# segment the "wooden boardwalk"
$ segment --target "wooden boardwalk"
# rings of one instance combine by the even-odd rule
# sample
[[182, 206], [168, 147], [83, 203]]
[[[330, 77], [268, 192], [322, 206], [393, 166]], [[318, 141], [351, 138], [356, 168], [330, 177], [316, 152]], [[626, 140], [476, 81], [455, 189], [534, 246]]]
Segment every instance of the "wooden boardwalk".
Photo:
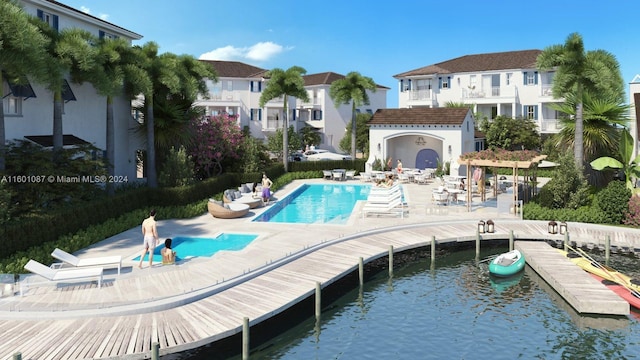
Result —
[[[0, 359], [10, 358], [13, 353], [21, 351], [24, 359], [148, 359], [153, 342], [160, 343], [160, 355], [188, 350], [240, 333], [245, 316], [253, 326], [284, 311], [306, 298], [314, 295], [316, 283], [320, 283], [323, 288], [357, 269], [360, 257], [367, 263], [387, 255], [391, 245], [396, 252], [430, 245], [433, 235], [438, 243], [475, 241], [478, 217], [485, 214], [465, 214], [466, 220], [455, 220], [459, 215], [425, 220], [423, 208], [411, 208], [406, 219], [363, 219], [344, 227], [334, 226], [282, 226], [276, 230], [246, 222], [228, 222], [249, 231], [274, 231], [239, 253], [225, 252], [206, 260], [195, 259], [178, 266], [126, 271], [119, 278], [109, 274], [101, 290], [94, 284], [61, 287], [32, 288], [26, 296], [0, 299], [0, 327], [2, 334], [0, 345]], [[571, 240], [579, 243], [602, 243], [608, 235], [614, 243], [640, 249], [640, 231], [610, 227], [569, 224]], [[532, 222], [513, 219], [496, 219], [496, 233], [482, 235], [482, 239], [508, 239], [511, 233], [515, 239], [563, 239], [558, 235], [547, 234], [547, 222]], [[189, 229], [199, 229], [199, 225], [186, 222]], [[419, 194], [411, 193], [412, 202], [419, 200]]]

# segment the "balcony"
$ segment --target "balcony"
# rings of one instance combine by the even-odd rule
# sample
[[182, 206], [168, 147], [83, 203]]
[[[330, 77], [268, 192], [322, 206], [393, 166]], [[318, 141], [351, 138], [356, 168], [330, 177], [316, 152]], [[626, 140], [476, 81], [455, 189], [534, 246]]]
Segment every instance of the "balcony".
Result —
[[319, 108], [319, 107], [321, 104], [321, 99], [318, 97], [314, 97], [309, 99], [311, 100], [307, 102], [303, 102], [299, 100], [299, 106], [300, 106], [305, 109], [314, 108]]
[[265, 130], [275, 130], [283, 127], [283, 120], [278, 119], [270, 117], [267, 118], [266, 126]]
[[436, 97], [434, 91], [431, 89], [420, 89], [418, 90], [411, 90], [407, 91], [408, 93], [408, 104], [416, 106], [435, 106]]
[[561, 122], [557, 119], [544, 119], [546, 120], [541, 120], [540, 125], [540, 131], [543, 133], [555, 133], [559, 132], [562, 128], [562, 126]]

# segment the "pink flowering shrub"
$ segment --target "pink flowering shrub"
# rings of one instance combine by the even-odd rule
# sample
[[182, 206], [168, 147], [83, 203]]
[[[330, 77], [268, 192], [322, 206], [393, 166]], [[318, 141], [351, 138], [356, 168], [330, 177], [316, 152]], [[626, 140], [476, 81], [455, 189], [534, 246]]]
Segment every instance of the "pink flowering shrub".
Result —
[[640, 196], [636, 195], [630, 197], [628, 204], [628, 211], [625, 217], [624, 224], [636, 227], [640, 227]]
[[237, 123], [237, 116], [233, 116], [226, 113], [220, 115], [197, 119], [193, 119], [191, 124], [194, 136], [193, 141], [189, 152], [194, 162], [196, 172], [206, 177], [218, 175], [222, 172], [224, 161], [231, 159], [239, 159], [243, 138], [242, 132]]

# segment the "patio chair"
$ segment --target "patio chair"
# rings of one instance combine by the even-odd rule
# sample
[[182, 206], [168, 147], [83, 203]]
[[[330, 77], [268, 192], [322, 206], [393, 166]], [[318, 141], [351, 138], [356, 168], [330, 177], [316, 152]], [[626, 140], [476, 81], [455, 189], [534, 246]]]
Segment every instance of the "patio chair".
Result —
[[402, 219], [404, 215], [404, 208], [400, 198], [395, 199], [385, 203], [374, 203], [368, 202], [363, 206], [362, 211], [362, 217], [364, 218], [370, 214], [395, 215], [399, 214]]
[[91, 279], [96, 279], [98, 282], [98, 288], [101, 288], [103, 277], [103, 268], [101, 267], [62, 269], [53, 269], [36, 261], [31, 259], [24, 267], [27, 270], [46, 279], [48, 281], [32, 282], [28, 278], [20, 282], [20, 296], [22, 296], [29, 286], [67, 281], [87, 281]]
[[120, 275], [122, 263], [122, 256], [111, 256], [103, 257], [87, 258], [81, 259], [77, 257], [58, 248], [56, 248], [51, 254], [51, 256], [63, 262], [64, 263], [78, 268], [83, 267], [103, 267], [108, 268], [113, 267], [117, 267], [118, 275]]
[[433, 198], [437, 206], [438, 205], [448, 205], [449, 201], [449, 196], [448, 192], [434, 192], [433, 194]]
[[225, 219], [239, 218], [245, 215], [249, 212], [250, 206], [246, 204], [234, 203], [223, 204], [222, 202], [217, 202], [216, 200], [210, 199], [207, 205], [208, 211], [213, 217]]
[[350, 179], [353, 180], [355, 175], [356, 170], [347, 170], [345, 173], [345, 179], [348, 180]]
[[251, 209], [263, 206], [263, 200], [259, 197], [254, 197], [252, 192], [246, 193], [240, 193], [238, 197], [238, 192], [231, 190], [225, 190], [223, 194], [223, 202], [227, 204], [229, 203], [242, 204], [247, 204]]
[[323, 178], [329, 180], [333, 179], [332, 178], [332, 172], [329, 170], [323, 170]]

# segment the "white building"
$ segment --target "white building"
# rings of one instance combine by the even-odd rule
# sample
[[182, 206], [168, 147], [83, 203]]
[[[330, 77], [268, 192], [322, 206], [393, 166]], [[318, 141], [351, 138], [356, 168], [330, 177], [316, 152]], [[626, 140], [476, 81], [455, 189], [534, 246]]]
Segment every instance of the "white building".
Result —
[[536, 69], [536, 60], [541, 50], [525, 50], [508, 52], [468, 55], [394, 75], [399, 83], [399, 108], [432, 107], [444, 107], [448, 102], [473, 104], [475, 113], [481, 113], [491, 119], [499, 115], [533, 119], [537, 121], [540, 133], [557, 133], [560, 129], [558, 113], [548, 106], [553, 103], [561, 102], [561, 99], [553, 99], [551, 91], [554, 71], [542, 72]]
[[370, 156], [367, 162], [367, 170], [371, 170], [376, 159], [385, 162], [391, 157], [393, 168], [397, 159], [401, 159], [404, 167], [421, 169], [437, 167], [438, 163], [450, 162], [455, 170], [460, 174], [466, 174], [466, 169], [463, 165], [456, 169], [455, 161], [464, 153], [475, 151], [474, 119], [470, 109], [464, 108], [442, 108], [419, 107], [415, 108], [381, 109], [377, 111], [369, 122], [370, 128]]
[[640, 108], [638, 108], [640, 101], [640, 74], [637, 74], [629, 84], [629, 98], [631, 107], [630, 116], [630, 133], [634, 140], [633, 155], [632, 160], [638, 155], [638, 142], [640, 138], [639, 134], [640, 130], [639, 122], [640, 120]]
[[[2, 99], [4, 109], [6, 136], [6, 140], [29, 140], [39, 144], [45, 148], [52, 147], [53, 111], [53, 94], [41, 84], [31, 82], [30, 86], [15, 86], [5, 80], [2, 84], [6, 97]], [[68, 87], [63, 94], [63, 120], [64, 146], [71, 146], [84, 143], [89, 143], [104, 151], [106, 147], [106, 97], [97, 94], [92, 85], [88, 83], [81, 84], [72, 83], [67, 76]], [[68, 28], [80, 28], [88, 31], [98, 37], [120, 37], [129, 41], [141, 39], [140, 35], [52, 0], [23, 0], [20, 2], [26, 13], [40, 18], [59, 31]], [[128, 97], [123, 96], [114, 98], [115, 145], [114, 174], [120, 176], [126, 176], [130, 181], [136, 178], [136, 152], [144, 147], [144, 138], [139, 138], [133, 130], [139, 125], [131, 116], [131, 103]]]
[[[207, 115], [215, 115], [222, 112], [239, 115], [238, 124], [241, 128], [248, 127], [252, 136], [263, 139], [283, 126], [284, 112], [284, 98], [280, 97], [267, 102], [262, 109], [258, 103], [268, 81], [265, 77], [267, 70], [239, 62], [229, 61], [202, 61], [212, 65], [218, 76], [218, 82], [206, 80], [209, 91], [209, 99], [199, 98], [194, 105], [204, 107]], [[347, 125], [351, 120], [351, 105], [340, 104], [337, 108], [329, 95], [329, 89], [333, 81], [343, 78], [345, 76], [330, 72], [302, 76], [309, 96], [309, 102], [302, 102], [295, 98], [288, 98], [287, 103], [289, 124], [297, 131], [307, 125], [316, 129], [321, 136], [321, 144], [314, 144], [320, 148], [337, 151], [340, 140], [344, 137]], [[388, 88], [380, 85], [375, 93], [369, 93], [370, 104], [356, 108], [360, 112], [374, 113], [377, 109], [386, 107], [386, 95]]]

